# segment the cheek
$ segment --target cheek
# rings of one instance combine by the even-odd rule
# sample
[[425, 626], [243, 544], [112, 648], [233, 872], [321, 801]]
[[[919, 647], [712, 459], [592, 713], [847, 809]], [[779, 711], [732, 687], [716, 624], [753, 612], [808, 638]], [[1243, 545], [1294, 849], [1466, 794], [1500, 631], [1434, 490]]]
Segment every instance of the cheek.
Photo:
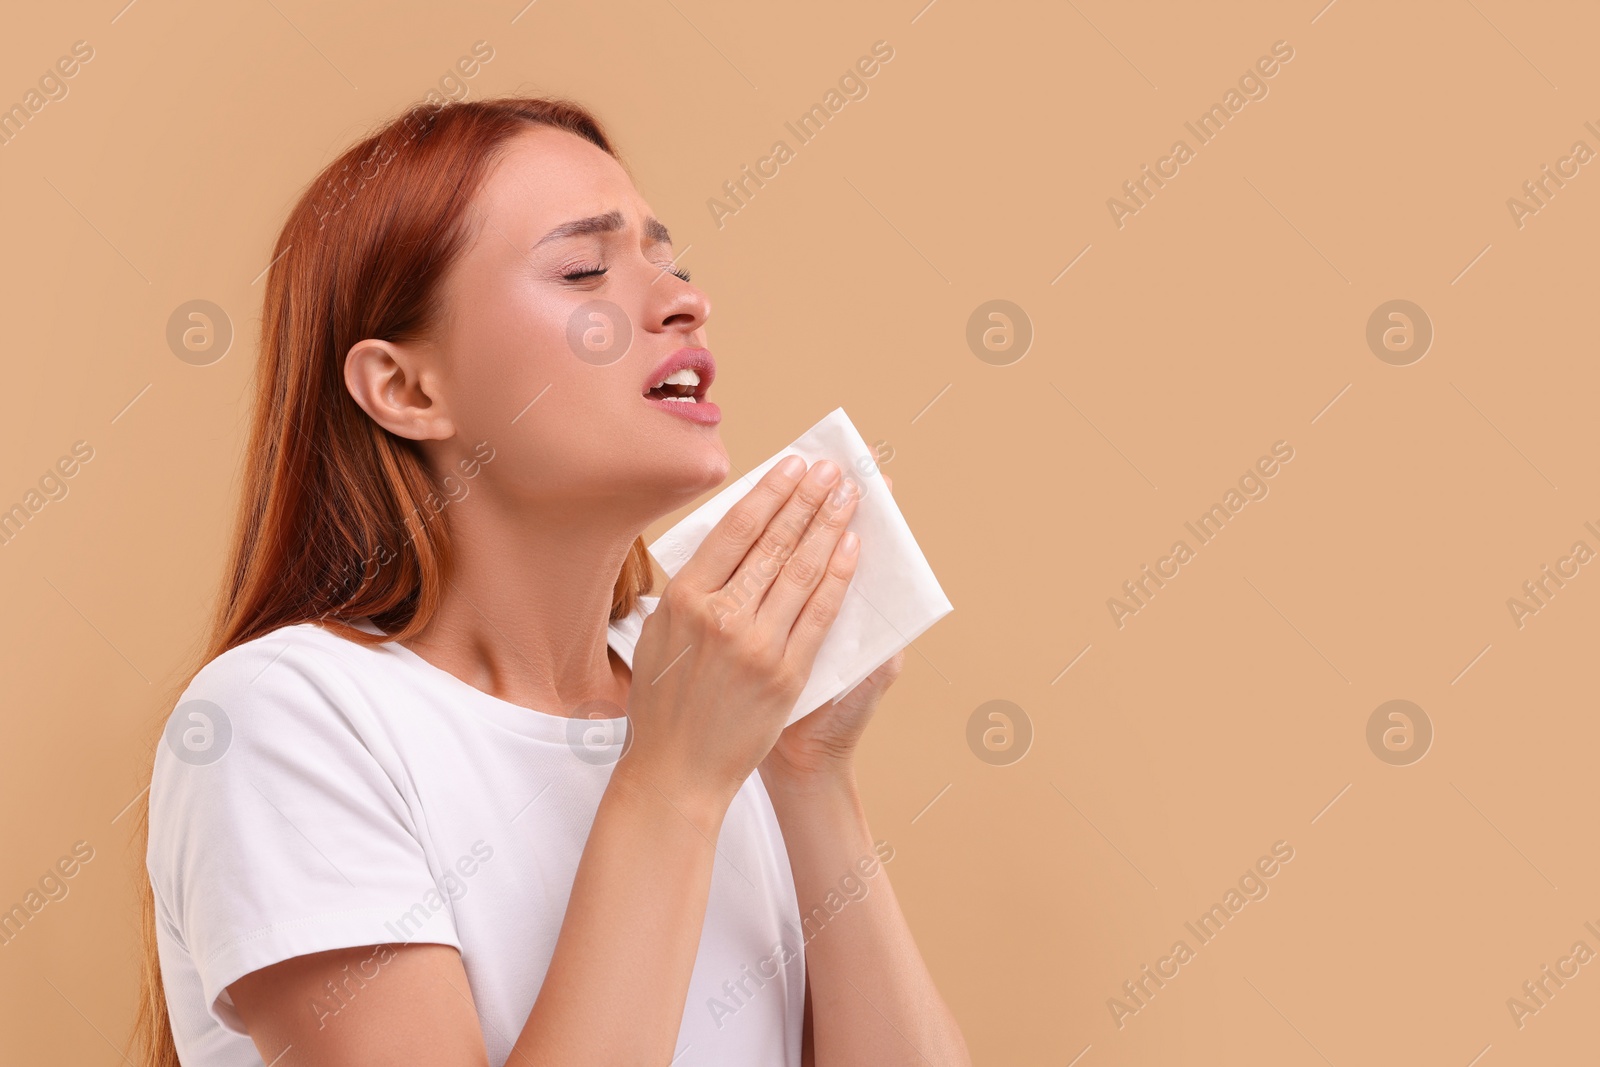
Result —
[[523, 295], [485, 287], [453, 309], [453, 328], [444, 345], [448, 365], [450, 410], [463, 425], [481, 431], [476, 438], [504, 435], [506, 427], [552, 416], [552, 400], [584, 389], [585, 367], [570, 353], [566, 341], [566, 316], [559, 307], [543, 306]]
[[444, 390], [456, 433], [463, 442], [485, 441], [495, 449], [495, 460], [485, 468], [473, 491], [503, 489], [515, 496], [565, 491], [579, 493], [624, 481], [638, 462], [638, 428], [644, 404], [635, 380], [641, 373], [628, 358], [603, 367], [587, 364], [570, 353], [562, 332], [549, 322], [501, 310], [484, 315], [448, 352], [453, 364]]

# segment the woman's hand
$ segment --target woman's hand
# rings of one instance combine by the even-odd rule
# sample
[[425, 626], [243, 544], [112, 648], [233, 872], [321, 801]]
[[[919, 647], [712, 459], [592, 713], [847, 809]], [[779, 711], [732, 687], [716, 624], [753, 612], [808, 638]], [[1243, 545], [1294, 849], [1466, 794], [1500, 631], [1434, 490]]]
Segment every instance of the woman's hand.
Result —
[[848, 779], [853, 775], [853, 757], [856, 746], [884, 693], [902, 671], [906, 654], [901, 650], [878, 667], [836, 704], [825, 705], [785, 728], [759, 768], [770, 791], [803, 792], [815, 786]]
[[635, 652], [628, 710], [630, 739], [612, 777], [620, 786], [648, 782], [697, 820], [714, 825], [738, 789], [772, 748], [812, 669], [817, 650], [835, 620], [859, 558], [857, 548], [841, 541], [858, 501], [853, 485], [832, 462], [807, 466], [797, 458], [795, 464], [778, 463], [720, 521], [666, 587], [657, 608], [645, 620]]
[[[818, 787], [852, 779], [855, 748], [884, 694], [903, 670], [906, 654], [901, 650], [878, 667], [835, 704], [824, 705], [785, 728], [759, 768], [770, 792], [805, 793]], [[886, 487], [892, 491], [892, 479], [883, 474]]]

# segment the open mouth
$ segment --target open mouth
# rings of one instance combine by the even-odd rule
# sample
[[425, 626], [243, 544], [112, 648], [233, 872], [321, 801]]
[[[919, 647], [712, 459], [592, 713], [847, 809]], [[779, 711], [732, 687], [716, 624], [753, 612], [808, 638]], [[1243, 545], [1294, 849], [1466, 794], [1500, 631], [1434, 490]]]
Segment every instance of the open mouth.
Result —
[[702, 385], [699, 373], [692, 368], [682, 368], [675, 371], [643, 394], [649, 399], [691, 404], [703, 401], [706, 390]]

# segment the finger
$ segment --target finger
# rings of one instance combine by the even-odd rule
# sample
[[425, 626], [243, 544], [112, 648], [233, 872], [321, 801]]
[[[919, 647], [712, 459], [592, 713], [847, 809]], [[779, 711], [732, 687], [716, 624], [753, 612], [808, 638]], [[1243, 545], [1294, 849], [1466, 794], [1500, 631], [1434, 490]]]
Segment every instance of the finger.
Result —
[[756, 540], [717, 598], [719, 621], [732, 614], [748, 612], [753, 617], [773, 584], [798, 547], [817, 510], [824, 502], [842, 474], [837, 466], [826, 460], [813, 465]]
[[793, 466], [784, 461], [774, 465], [755, 486], [726, 512], [673, 579], [683, 585], [708, 592], [724, 586], [773, 517], [790, 497], [806, 472], [805, 461], [799, 457], [789, 457], [799, 461]]
[[784, 657], [802, 674], [808, 677], [821, 643], [836, 619], [859, 561], [859, 538], [852, 532], [848, 538], [842, 538], [829, 561], [824, 574], [802, 609], [789, 636]]
[[816, 513], [800, 542], [773, 581], [757, 612], [758, 622], [780, 642], [785, 641], [805, 603], [824, 576], [827, 566], [859, 503], [859, 486], [851, 479], [844, 479]]
[[900, 676], [904, 669], [906, 658], [904, 649], [898, 651], [875, 671], [886, 680], [891, 682]]
[[900, 650], [872, 670], [862, 684], [882, 688], [886, 688], [894, 682], [903, 671], [905, 659], [904, 651]]

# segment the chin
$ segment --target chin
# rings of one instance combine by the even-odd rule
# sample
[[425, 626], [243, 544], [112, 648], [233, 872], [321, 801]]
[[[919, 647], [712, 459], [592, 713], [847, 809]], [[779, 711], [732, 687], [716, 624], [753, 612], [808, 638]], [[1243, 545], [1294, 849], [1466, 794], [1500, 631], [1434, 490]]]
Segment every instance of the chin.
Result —
[[635, 485], [637, 491], [656, 496], [667, 510], [673, 510], [720, 486], [731, 471], [730, 459], [720, 439], [714, 433], [692, 447], [662, 446], [647, 453], [648, 461], [634, 468], [630, 481]]
[[714, 448], [706, 449], [699, 463], [701, 491], [713, 489], [721, 485], [731, 470], [731, 461], [719, 435], [712, 433], [709, 438]]

